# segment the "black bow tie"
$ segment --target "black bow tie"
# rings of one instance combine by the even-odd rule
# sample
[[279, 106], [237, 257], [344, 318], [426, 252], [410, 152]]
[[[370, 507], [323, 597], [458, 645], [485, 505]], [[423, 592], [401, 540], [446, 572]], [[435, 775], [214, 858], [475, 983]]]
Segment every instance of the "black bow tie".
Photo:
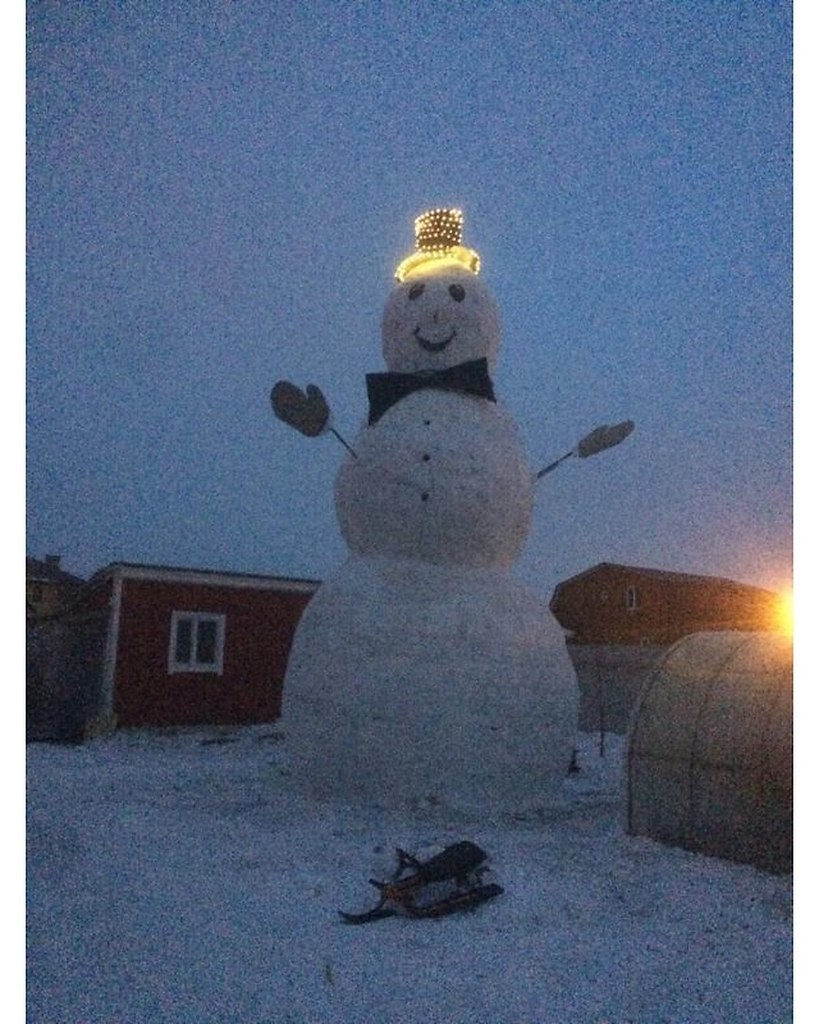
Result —
[[370, 407], [369, 424], [373, 425], [390, 407], [411, 393], [428, 388], [460, 392], [477, 396], [495, 402], [495, 397], [492, 382], [489, 376], [487, 359], [481, 359], [464, 362], [442, 370], [421, 371], [414, 373], [391, 372], [366, 374], [366, 380]]

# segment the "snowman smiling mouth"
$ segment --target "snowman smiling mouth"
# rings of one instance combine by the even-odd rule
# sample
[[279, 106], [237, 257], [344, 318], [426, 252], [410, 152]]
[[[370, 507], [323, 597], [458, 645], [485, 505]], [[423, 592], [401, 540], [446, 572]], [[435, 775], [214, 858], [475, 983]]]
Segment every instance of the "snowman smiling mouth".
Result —
[[433, 353], [443, 351], [451, 342], [456, 336], [457, 330], [453, 327], [448, 337], [440, 341], [432, 341], [423, 336], [420, 332], [420, 325], [414, 329], [413, 334], [421, 347], [426, 351]]

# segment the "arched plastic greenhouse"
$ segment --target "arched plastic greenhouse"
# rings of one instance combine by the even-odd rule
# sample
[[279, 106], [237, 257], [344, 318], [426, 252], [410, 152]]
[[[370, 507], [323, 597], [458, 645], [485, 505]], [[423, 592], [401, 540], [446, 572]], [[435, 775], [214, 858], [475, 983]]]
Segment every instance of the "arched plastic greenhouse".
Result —
[[792, 706], [792, 639], [776, 633], [721, 632], [692, 634], [674, 645], [651, 672], [636, 706], [629, 733], [626, 757], [626, 830], [703, 853], [751, 864], [772, 872], [792, 871]]

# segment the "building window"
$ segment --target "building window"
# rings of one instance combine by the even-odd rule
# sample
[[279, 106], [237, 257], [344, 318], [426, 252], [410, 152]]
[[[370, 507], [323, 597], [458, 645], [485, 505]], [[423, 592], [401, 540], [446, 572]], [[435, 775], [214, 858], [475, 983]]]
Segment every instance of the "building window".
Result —
[[637, 587], [632, 585], [626, 588], [626, 606], [627, 610], [632, 611], [639, 609], [639, 596]]
[[222, 674], [225, 627], [225, 616], [221, 614], [175, 611], [172, 614], [168, 665], [169, 673], [190, 672], [200, 672]]

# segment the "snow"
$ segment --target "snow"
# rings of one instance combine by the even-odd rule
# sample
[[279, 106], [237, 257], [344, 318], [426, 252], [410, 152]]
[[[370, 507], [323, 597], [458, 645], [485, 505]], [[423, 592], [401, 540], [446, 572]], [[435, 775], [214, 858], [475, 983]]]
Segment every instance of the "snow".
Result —
[[[620, 796], [622, 739], [607, 735], [602, 759], [594, 735], [579, 738], [580, 773], [567, 777], [559, 806], [548, 812], [473, 816], [440, 804], [411, 811], [306, 799], [293, 784], [287, 739], [279, 725], [169, 732], [123, 731], [77, 746], [28, 745], [28, 1017], [30, 1024], [240, 1024], [364, 1022], [500, 1022], [512, 1024], [682, 1024], [774, 1024], [791, 1020], [792, 880], [623, 834]], [[374, 902], [368, 878], [390, 873], [394, 846], [425, 854], [460, 839], [469, 839], [485, 848], [504, 894], [474, 911], [434, 921], [393, 918], [356, 928], [340, 922], [336, 909], [360, 910]]]
[[[448, 367], [462, 361], [487, 358], [490, 370], [495, 368], [501, 339], [500, 316], [494, 300], [482, 280], [470, 272], [454, 269], [444, 260], [439, 264], [429, 263], [391, 291], [386, 301], [382, 319], [382, 351], [386, 365], [391, 371], [412, 372]], [[453, 297], [453, 288], [459, 289], [459, 299]], [[423, 344], [422, 339], [433, 346]]]
[[360, 797], [394, 807], [399, 795], [403, 803], [440, 803], [463, 808], [520, 810], [524, 801], [537, 807], [561, 784], [571, 757], [577, 712], [577, 686], [563, 634], [541, 597], [503, 570], [446, 567], [417, 560], [351, 557], [326, 579], [300, 619], [289, 658], [284, 689], [283, 719], [292, 749], [302, 756], [293, 764], [298, 779], [320, 796]]
[[452, 271], [447, 262], [392, 289], [382, 323], [383, 355], [390, 372], [418, 372], [412, 385], [421, 384], [360, 431], [335, 480], [335, 510], [351, 556], [323, 581], [298, 624], [286, 673], [284, 716], [293, 746], [303, 754], [298, 778], [320, 796], [366, 799], [392, 805], [398, 792], [406, 803], [513, 811], [542, 802], [545, 790], [561, 784], [571, 753], [579, 694], [563, 634], [540, 597], [508, 572], [525, 543], [532, 515], [534, 478], [520, 433], [511, 415], [481, 385], [482, 397], [430, 386], [430, 372], [481, 359], [491, 366], [500, 342], [500, 322], [489, 292], [472, 274]]
[[367, 555], [409, 558], [448, 566], [511, 567], [525, 543], [530, 527], [534, 496], [533, 474], [520, 431], [502, 404], [471, 396], [430, 389], [414, 392], [389, 409], [374, 426], [364, 428], [353, 441], [357, 457], [347, 456], [341, 466], [335, 483], [335, 506], [342, 533], [351, 551]]

